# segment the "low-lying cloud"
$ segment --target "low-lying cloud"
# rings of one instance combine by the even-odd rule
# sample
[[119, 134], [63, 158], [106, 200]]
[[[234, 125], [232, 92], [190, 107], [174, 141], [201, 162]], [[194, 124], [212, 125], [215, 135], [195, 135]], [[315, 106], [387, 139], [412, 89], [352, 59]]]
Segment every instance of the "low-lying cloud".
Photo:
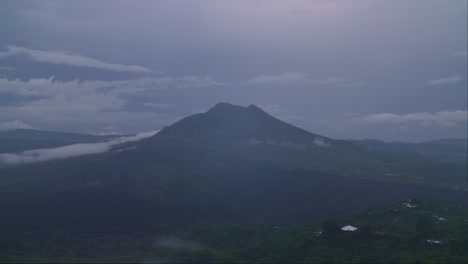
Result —
[[12, 120], [14, 121], [9, 121], [1, 123], [0, 124], [0, 131], [5, 131], [17, 129], [31, 129], [32, 127], [28, 124], [20, 120]]
[[158, 239], [154, 245], [157, 248], [163, 248], [177, 250], [193, 250], [197, 249], [201, 247], [201, 245], [195, 242], [190, 240], [186, 240], [175, 237], [167, 236], [169, 237], [163, 236]]
[[412, 113], [400, 115], [391, 113], [387, 113], [375, 114], [370, 115], [359, 118], [358, 120], [371, 123], [395, 123], [399, 124], [414, 123], [419, 124], [425, 126], [429, 126], [433, 125], [447, 127], [452, 127], [458, 124], [467, 122], [468, 112], [467, 110], [463, 110], [449, 111], [447, 110], [434, 113], [423, 112], [417, 113]]
[[126, 65], [109, 63], [75, 53], [63, 51], [55, 51], [37, 50], [14, 46], [7, 46], [7, 51], [3, 52], [0, 52], [0, 58], [4, 58], [14, 56], [24, 56], [32, 60], [40, 62], [57, 64], [61, 64], [73, 66], [87, 67], [103, 69], [114, 71], [122, 72], [145, 73], [153, 73], [153, 71], [145, 67], [133, 65]]
[[313, 142], [316, 146], [323, 147], [331, 147], [329, 146], [331, 145], [322, 138], [318, 137], [316, 138], [315, 138]]
[[465, 49], [465, 51], [461, 51], [455, 52], [452, 54], [455, 56], [463, 58], [467, 58], [468, 54], [468, 53]]
[[428, 84], [431, 85], [436, 85], [451, 84], [460, 82], [463, 80], [461, 76], [457, 74], [446, 78], [442, 78], [429, 81]]
[[58, 159], [62, 159], [92, 154], [104, 153], [109, 151], [116, 145], [128, 142], [136, 141], [155, 135], [158, 131], [152, 131], [140, 133], [134, 136], [116, 138], [109, 141], [96, 143], [85, 143], [75, 144], [54, 148], [29, 150], [17, 153], [8, 153], [0, 154], [0, 164], [5, 164], [9, 165], [41, 162]]

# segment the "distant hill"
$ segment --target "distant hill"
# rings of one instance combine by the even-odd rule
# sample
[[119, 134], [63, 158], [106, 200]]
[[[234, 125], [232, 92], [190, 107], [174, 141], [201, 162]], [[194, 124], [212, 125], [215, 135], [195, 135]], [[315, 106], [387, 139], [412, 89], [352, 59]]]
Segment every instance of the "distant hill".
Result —
[[17, 152], [31, 149], [61, 147], [62, 146], [79, 143], [94, 143], [117, 137], [112, 135], [107, 136], [102, 136], [76, 133], [39, 130], [27, 129], [14, 129], [16, 130], [0, 131], [0, 153]]
[[376, 140], [371, 140], [368, 139], [364, 140], [349, 140], [352, 142], [368, 150], [379, 151], [411, 151], [423, 154], [436, 155], [447, 155], [465, 157], [467, 156], [468, 146], [467, 139], [445, 139], [435, 140], [418, 143], [396, 142], [387, 142]]

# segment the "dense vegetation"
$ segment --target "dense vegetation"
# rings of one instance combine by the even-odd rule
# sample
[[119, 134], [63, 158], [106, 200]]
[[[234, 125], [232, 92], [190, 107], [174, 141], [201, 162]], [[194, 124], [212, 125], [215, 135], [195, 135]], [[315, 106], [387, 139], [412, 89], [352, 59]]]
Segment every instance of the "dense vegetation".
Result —
[[[193, 237], [217, 250], [242, 262], [271, 262], [288, 263], [292, 262], [359, 263], [466, 263], [468, 259], [468, 211], [466, 207], [462, 207], [455, 204], [437, 202], [429, 200], [418, 200], [414, 199], [409, 203], [403, 203], [392, 206], [381, 207], [365, 211], [359, 214], [338, 219], [325, 221], [321, 224], [292, 228], [277, 226], [248, 227], [244, 226], [213, 228], [198, 230]], [[353, 232], [340, 231], [339, 227], [349, 224], [359, 227], [357, 231]], [[417, 206], [412, 208], [407, 205]]]
[[[468, 261], [468, 208], [455, 203], [415, 198], [411, 200], [389, 206], [378, 207], [343, 217], [310, 223], [305, 225], [273, 225], [267, 222], [248, 225], [200, 225], [184, 232], [167, 234], [161, 233], [150, 236], [144, 233], [129, 235], [124, 230], [112, 236], [95, 234], [91, 236], [84, 233], [52, 233], [42, 241], [47, 250], [31, 251], [26, 255], [18, 255], [14, 257], [5, 253], [1, 254], [1, 261], [6, 262], [49, 262], [53, 261], [66, 262], [150, 262], [154, 261], [171, 262], [228, 262], [309, 263], [313, 262], [342, 263], [463, 263]], [[353, 232], [341, 231], [340, 226], [353, 225], [359, 229]], [[1, 243], [10, 243], [4, 236]]]

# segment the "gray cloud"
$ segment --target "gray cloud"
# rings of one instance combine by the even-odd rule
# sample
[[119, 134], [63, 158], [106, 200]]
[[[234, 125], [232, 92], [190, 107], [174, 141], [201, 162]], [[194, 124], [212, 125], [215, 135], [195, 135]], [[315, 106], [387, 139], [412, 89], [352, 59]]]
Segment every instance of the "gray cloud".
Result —
[[385, 123], [408, 124], [417, 124], [425, 126], [429, 126], [436, 125], [434, 126], [452, 127], [458, 124], [465, 123], [467, 122], [468, 113], [467, 110], [461, 110], [451, 111], [447, 110], [434, 113], [423, 112], [419, 113], [412, 113], [400, 115], [391, 113], [374, 114], [358, 118], [357, 120], [372, 123]]
[[465, 49], [465, 51], [454, 52], [453, 55], [459, 57], [463, 58], [467, 58], [468, 54], [468, 53]]
[[297, 113], [293, 112], [286, 107], [277, 104], [273, 104], [269, 103], [271, 104], [260, 104], [259, 107], [270, 114], [278, 118], [288, 122], [295, 122], [300, 121], [305, 119], [305, 118]]
[[436, 85], [451, 84], [460, 82], [464, 79], [459, 75], [457, 74], [446, 78], [442, 78], [429, 81], [428, 84], [431, 85]]
[[319, 137], [315, 138], [313, 142], [316, 146], [323, 147], [330, 147], [330, 143], [325, 141], [323, 138]]
[[37, 50], [20, 47], [12, 46], [7, 46], [7, 51], [3, 52], [0, 52], [0, 58], [6, 58], [12, 56], [25, 56], [30, 59], [35, 61], [49, 63], [58, 64], [62, 64], [74, 66], [87, 67], [103, 69], [114, 71], [124, 72], [145, 73], [153, 73], [153, 71], [147, 68], [141, 66], [129, 65], [116, 64], [104, 62], [100, 60], [88, 57], [75, 53], [63, 51], [53, 51]]
[[[7, 96], [17, 96], [23, 99], [18, 101], [13, 105], [0, 105], [0, 122], [5, 122], [17, 119], [33, 124], [39, 121], [43, 123], [35, 126], [40, 127], [55, 125], [80, 126], [100, 125], [102, 127], [111, 125], [116, 126], [123, 124], [127, 125], [127, 129], [132, 126], [139, 126], [133, 129], [142, 129], [141, 124], [148, 125], [165, 119], [164, 124], [173, 120], [177, 113], [165, 114], [160, 111], [168, 108], [171, 104], [147, 102], [165, 90], [180, 90], [201, 89], [219, 85], [220, 83], [208, 77], [188, 76], [180, 77], [156, 77], [117, 81], [82, 81], [78, 80], [68, 81], [60, 81], [49, 78], [30, 79], [26, 81], [20, 80], [10, 80], [0, 78], [0, 95]], [[150, 111], [131, 110], [129, 101], [133, 104], [138, 103], [139, 105], [152, 106]], [[143, 130], [156, 129], [155, 127], [147, 127]], [[96, 131], [95, 127], [92, 131]]]
[[156, 131], [147, 132], [141, 133], [135, 136], [123, 137], [104, 142], [96, 143], [88, 143], [76, 144], [55, 148], [29, 150], [17, 153], [8, 153], [0, 154], [0, 164], [20, 164], [41, 162], [58, 159], [64, 159], [78, 156], [103, 153], [110, 151], [112, 147], [126, 142], [137, 141], [152, 136], [158, 132]]
[[32, 128], [30, 125], [22, 121], [18, 120], [12, 120], [14, 121], [9, 121], [1, 123], [0, 124], [0, 131], [4, 131], [18, 129], [28, 129]]
[[330, 78], [322, 80], [313, 80], [310, 82], [318, 84], [335, 86], [340, 87], [350, 87], [361, 86], [365, 85], [365, 82], [362, 81], [356, 82], [345, 79], [333, 77], [330, 77]]
[[304, 73], [296, 72], [287, 72], [282, 74], [274, 75], [261, 75], [249, 80], [245, 81], [245, 84], [251, 85], [264, 84], [280, 84], [296, 82], [308, 82], [309, 80], [305, 74]]
[[173, 104], [165, 103], [155, 103], [147, 102], [149, 103], [144, 103], [144, 106], [156, 108], [170, 108], [174, 106]]
[[276, 75], [261, 75], [251, 79], [244, 82], [244, 84], [251, 85], [273, 85], [284, 84], [299, 83], [313, 85], [319, 85], [330, 86], [343, 87], [362, 86], [366, 84], [361, 81], [359, 82], [351, 81], [347, 79], [332, 77], [322, 80], [312, 79], [305, 74], [300, 72], [286, 72]]
[[48, 96], [67, 95], [67, 96], [99, 92], [105, 93], [111, 95], [116, 95], [135, 94], [166, 89], [180, 89], [199, 88], [223, 85], [223, 83], [214, 80], [210, 77], [204, 76], [161, 77], [148, 77], [137, 79], [113, 81], [88, 81], [86, 80], [58, 81], [53, 76], [48, 78], [35, 78], [25, 81], [17, 79], [11, 80], [4, 78], [0, 78], [0, 94], [5, 94], [10, 93], [25, 96]]
[[[14, 71], [0, 71], [9, 81], [0, 80], [0, 122], [21, 120], [37, 128], [83, 132], [104, 132], [106, 126], [118, 127], [115, 132], [129, 133], [158, 129], [184, 116], [204, 111], [221, 100], [243, 105], [275, 104], [281, 106], [274, 115], [316, 133], [337, 138], [376, 138], [390, 140], [427, 140], [446, 137], [466, 137], [466, 126], [458, 125], [454, 127], [407, 125], [408, 130], [392, 132], [395, 124], [353, 122], [342, 113], [352, 112], [360, 116], [376, 113], [433, 113], [446, 109], [467, 109], [466, 51], [467, 43], [467, 0], [442, 1], [438, 0], [371, 0], [349, 1], [335, 0], [319, 1], [299, 0], [277, 1], [253, 1], [249, 0], [221, 1], [200, 0], [190, 1], [95, 1], [85, 5], [78, 1], [44, 1], [0, 1], [0, 52], [6, 53], [4, 46], [11, 45], [42, 51], [70, 51], [111, 64], [137, 65], [167, 73], [166, 77], [133, 79], [138, 76], [131, 72], [97, 70], [89, 67], [68, 67], [64, 64], [38, 63], [26, 52], [0, 60], [0, 67], [12, 67]], [[457, 74], [463, 79], [446, 89], [428, 89], [428, 81]], [[170, 103], [177, 107], [161, 107]], [[46, 78], [53, 75], [57, 77], [50, 81]], [[441, 84], [429, 87], [446, 87]]]
[[16, 69], [12, 67], [0, 67], [0, 71], [4, 71], [8, 72], [9, 71], [13, 71]]

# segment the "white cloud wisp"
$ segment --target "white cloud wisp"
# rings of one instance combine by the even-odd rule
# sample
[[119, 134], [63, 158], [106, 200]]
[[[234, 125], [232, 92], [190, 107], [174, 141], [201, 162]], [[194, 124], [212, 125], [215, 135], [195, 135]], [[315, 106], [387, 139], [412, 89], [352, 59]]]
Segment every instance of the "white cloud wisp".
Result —
[[317, 79], [313, 79], [309, 78], [306, 74], [299, 72], [286, 72], [276, 75], [261, 75], [249, 80], [245, 81], [244, 84], [249, 85], [275, 85], [286, 84], [299, 83], [313, 85], [318, 85], [340, 87], [347, 87], [362, 86], [366, 84], [361, 81], [359, 82], [351, 81], [347, 79], [332, 77], [323, 80]]
[[358, 118], [358, 120], [370, 123], [386, 123], [407, 124], [414, 123], [419, 124], [423, 126], [433, 126], [431, 125], [446, 127], [452, 127], [458, 124], [467, 122], [468, 112], [467, 110], [463, 110], [449, 111], [447, 110], [434, 113], [423, 112], [417, 113], [412, 113], [400, 115], [396, 114], [388, 113], [374, 114]]
[[429, 81], [428, 84], [431, 85], [438, 85], [451, 84], [460, 82], [463, 80], [461, 76], [457, 74], [446, 78], [442, 78]]
[[7, 50], [4, 52], [0, 52], [0, 59], [12, 56], [25, 56], [30, 59], [35, 61], [47, 63], [75, 66], [95, 68], [121, 72], [146, 73], [153, 73], [153, 71], [147, 68], [140, 66], [109, 63], [75, 53], [63, 51], [53, 51], [37, 50], [13, 46], [6, 46]]
[[465, 51], [461, 51], [455, 52], [452, 54], [457, 57], [463, 58], [467, 58], [468, 54], [468, 53], [465, 49]]
[[136, 141], [155, 135], [158, 131], [152, 131], [150, 132], [146, 132], [140, 133], [134, 136], [124, 137], [117, 138], [109, 141], [96, 143], [87, 143], [75, 144], [54, 148], [29, 150], [17, 153], [8, 153], [0, 154], [0, 164], [12, 165], [41, 162], [58, 159], [64, 159], [79, 156], [109, 152], [113, 146], [128, 142]]
[[12, 120], [14, 121], [9, 121], [1, 123], [0, 124], [0, 131], [5, 131], [19, 129], [31, 129], [32, 127], [28, 124], [20, 120]]

